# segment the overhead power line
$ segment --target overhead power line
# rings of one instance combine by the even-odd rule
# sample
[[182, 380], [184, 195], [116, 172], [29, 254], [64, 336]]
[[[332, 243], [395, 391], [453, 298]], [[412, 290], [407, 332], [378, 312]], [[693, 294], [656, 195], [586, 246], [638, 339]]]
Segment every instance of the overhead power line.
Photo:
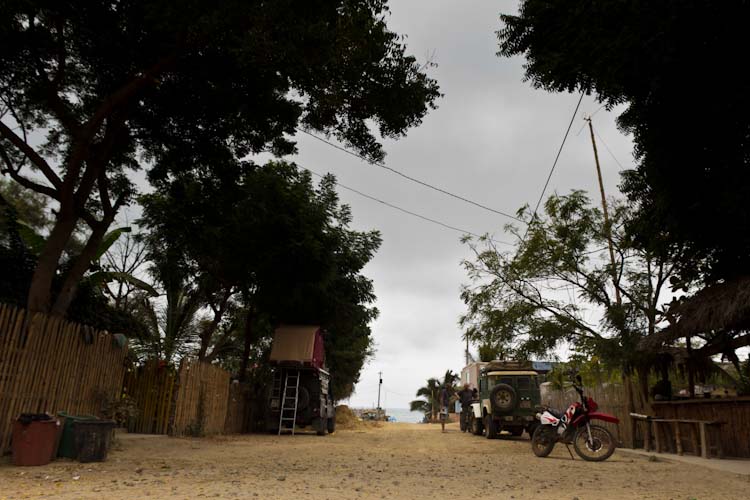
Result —
[[613, 159], [619, 166], [620, 167], [620, 171], [625, 170], [625, 168], [620, 162], [608, 146], [607, 144], [601, 136], [596, 128], [592, 126], [594, 132], [599, 140], [601, 141], [605, 148]]
[[[532, 222], [535, 218], [539, 207], [545, 194], [552, 176], [553, 174], [570, 131], [573, 123], [577, 114], [584, 96], [584, 92], [581, 92], [578, 102], [574, 111], [559, 148], [552, 166], [547, 177], [543, 188], [534, 210], [531, 220]], [[528, 233], [528, 225], [527, 229], [526, 233]], [[524, 241], [526, 236], [524, 235]]]
[[[344, 185], [336, 181], [335, 184], [340, 187], [366, 198], [407, 214], [454, 231], [480, 238], [481, 236], [473, 232], [466, 230], [444, 223], [440, 221], [403, 208], [380, 199], [350, 187]], [[320, 178], [325, 176], [305, 167], [300, 167], [308, 171], [312, 174]], [[512, 246], [513, 244], [508, 242], [492, 239], [493, 242]]]
[[524, 223], [524, 221], [513, 215], [490, 207], [449, 191], [403, 173], [382, 163], [377, 162], [332, 142], [324, 138], [299, 128], [296, 130], [345, 153], [355, 157], [372, 165], [379, 167], [408, 180], [451, 197], [493, 213]]

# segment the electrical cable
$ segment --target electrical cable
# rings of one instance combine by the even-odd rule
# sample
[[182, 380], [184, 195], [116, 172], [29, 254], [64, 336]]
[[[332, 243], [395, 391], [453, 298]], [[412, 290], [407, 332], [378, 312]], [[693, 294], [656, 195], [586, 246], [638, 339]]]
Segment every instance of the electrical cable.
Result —
[[296, 130], [330, 146], [375, 166], [382, 168], [413, 182], [446, 195], [496, 214], [524, 223], [524, 221], [513, 215], [487, 206], [428, 183], [419, 179], [412, 177], [386, 165], [372, 160], [364, 156], [338, 145], [321, 137], [302, 129], [298, 128]]
[[530, 221], [527, 225], [527, 228], [523, 240], [525, 240], [530, 223], [536, 218], [536, 214], [544, 196], [559, 159], [573, 123], [580, 107], [583, 98], [586, 93], [581, 92], [579, 99], [564, 136], [552, 166], [545, 182], [543, 189], [537, 202], [532, 216]]
[[619, 166], [621, 171], [626, 169], [619, 161], [598, 132], [596, 128], [592, 126], [594, 132], [610, 155]]
[[[366, 198], [372, 200], [394, 209], [421, 219], [454, 231], [473, 236], [477, 238], [481, 238], [481, 236], [473, 232], [452, 226], [442, 222], [405, 209], [395, 205], [342, 184], [337, 181], [334, 183], [340, 187]], [[324, 176], [306, 167], [299, 167], [303, 168], [319, 178], [323, 178]], [[514, 244], [508, 242], [491, 239], [493, 242], [511, 246]]]

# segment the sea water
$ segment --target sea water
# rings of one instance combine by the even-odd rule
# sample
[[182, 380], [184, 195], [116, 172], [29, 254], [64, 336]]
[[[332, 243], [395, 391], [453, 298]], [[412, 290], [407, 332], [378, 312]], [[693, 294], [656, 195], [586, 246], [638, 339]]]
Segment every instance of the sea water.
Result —
[[408, 409], [398, 408], [386, 408], [386, 415], [392, 418], [397, 422], [418, 423], [422, 421], [424, 416], [423, 412], [413, 412]]

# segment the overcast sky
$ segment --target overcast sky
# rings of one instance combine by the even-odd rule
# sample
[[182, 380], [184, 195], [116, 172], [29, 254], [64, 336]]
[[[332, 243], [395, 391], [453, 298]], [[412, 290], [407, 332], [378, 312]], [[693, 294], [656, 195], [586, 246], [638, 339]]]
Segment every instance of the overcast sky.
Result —
[[[392, 0], [389, 24], [394, 31], [407, 35], [408, 50], [422, 61], [431, 56], [438, 66], [430, 71], [445, 95], [439, 102], [439, 108], [428, 115], [422, 125], [397, 142], [386, 141], [386, 165], [496, 209], [512, 213], [525, 203], [536, 203], [579, 96], [568, 94], [548, 94], [523, 82], [523, 59], [498, 59], [495, 31], [500, 28], [499, 13], [516, 13], [517, 2], [417, 0]], [[465, 309], [458, 293], [467, 276], [459, 263], [470, 255], [460, 240], [461, 234], [416, 218], [340, 188], [341, 200], [352, 207], [355, 229], [379, 229], [383, 235], [383, 245], [364, 273], [374, 281], [380, 317], [372, 326], [377, 352], [366, 366], [350, 402], [351, 406], [372, 406], [377, 400], [378, 371], [383, 371], [383, 407], [405, 408], [429, 376], [441, 377], [447, 368], [458, 372], [465, 363], [458, 319]], [[299, 137], [299, 154], [292, 160], [319, 173], [332, 172], [340, 183], [403, 208], [474, 233], [493, 233], [497, 239], [510, 239], [502, 234], [506, 218], [442, 195], [359, 160], [306, 136]], [[591, 144], [587, 129], [578, 134], [584, 124], [582, 117], [600, 108], [593, 98], [585, 97], [551, 182], [550, 191], [565, 193], [572, 189], [584, 189], [598, 196]], [[632, 165], [632, 142], [615, 127], [615, 114], [602, 109], [594, 115], [594, 126], [616, 158], [625, 168]], [[607, 195], [617, 196], [618, 165], [603, 144], [598, 145]]]

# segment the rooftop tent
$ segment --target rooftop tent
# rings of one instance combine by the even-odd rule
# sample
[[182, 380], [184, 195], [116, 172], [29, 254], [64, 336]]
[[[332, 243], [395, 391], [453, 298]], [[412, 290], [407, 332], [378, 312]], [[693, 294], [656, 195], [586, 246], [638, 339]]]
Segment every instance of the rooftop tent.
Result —
[[310, 365], [316, 368], [323, 368], [325, 361], [324, 342], [321, 328], [317, 326], [283, 325], [275, 330], [270, 358], [271, 362], [282, 364], [289, 363]]

